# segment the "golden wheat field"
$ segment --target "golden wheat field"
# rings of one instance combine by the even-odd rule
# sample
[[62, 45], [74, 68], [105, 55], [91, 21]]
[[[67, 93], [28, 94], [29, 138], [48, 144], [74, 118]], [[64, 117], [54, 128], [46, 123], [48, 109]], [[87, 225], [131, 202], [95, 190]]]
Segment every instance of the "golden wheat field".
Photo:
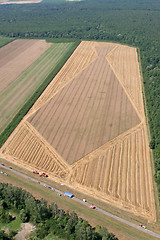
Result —
[[47, 172], [50, 178], [65, 184], [75, 189], [123, 209], [144, 217], [153, 222], [156, 218], [154, 195], [152, 182], [152, 178], [150, 154], [143, 104], [141, 81], [137, 56], [136, 48], [110, 43], [87, 42], [83, 41], [77, 48], [31, 109], [6, 142], [1, 149], [0, 155], [8, 160], [31, 170], [34, 168]]

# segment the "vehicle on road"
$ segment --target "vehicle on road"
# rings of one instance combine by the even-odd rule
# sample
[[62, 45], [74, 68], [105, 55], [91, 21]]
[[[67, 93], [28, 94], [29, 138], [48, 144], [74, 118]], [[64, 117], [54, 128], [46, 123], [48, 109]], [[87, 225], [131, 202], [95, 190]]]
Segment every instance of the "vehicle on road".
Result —
[[139, 226], [145, 229], [146, 229], [146, 226], [141, 224], [139, 224]]
[[0, 164], [3, 166], [5, 166], [5, 164]]
[[91, 209], [95, 209], [96, 208], [93, 204], [91, 205], [90, 206]]
[[71, 198], [75, 196], [71, 193], [67, 192], [65, 192], [64, 196], [67, 196]]
[[48, 186], [49, 189], [52, 189], [50, 188], [52, 187]]
[[48, 177], [48, 175], [44, 173], [43, 173], [39, 176], [42, 177]]
[[0, 171], [1, 174], [3, 174], [3, 171]]
[[34, 170], [33, 172], [34, 174], [38, 174], [40, 173], [36, 170]]
[[7, 172], [6, 174], [5, 172], [4, 175], [8, 176]]
[[61, 194], [59, 193], [56, 195], [61, 196]]

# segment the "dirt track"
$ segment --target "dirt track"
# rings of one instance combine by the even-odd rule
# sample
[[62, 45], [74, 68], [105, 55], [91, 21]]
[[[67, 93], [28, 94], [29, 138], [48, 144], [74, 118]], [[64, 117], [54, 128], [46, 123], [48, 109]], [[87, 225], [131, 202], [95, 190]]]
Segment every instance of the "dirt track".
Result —
[[[34, 166], [47, 172], [51, 178], [61, 181], [65, 181], [65, 184], [98, 198], [100, 195], [102, 200], [146, 218], [151, 221], [155, 221], [156, 217], [150, 160], [150, 153], [146, 129], [139, 70], [136, 52], [136, 49], [116, 44], [87, 42], [83, 41], [30, 111], [1, 149], [1, 155], [10, 161], [14, 160], [19, 164], [31, 169]], [[73, 143], [77, 144], [75, 152], [70, 149]], [[50, 124], [51, 120], [47, 112], [53, 116], [54, 124]], [[89, 129], [87, 137], [80, 139], [84, 134]], [[61, 105], [63, 98], [68, 95], [67, 100]], [[73, 157], [68, 158], [70, 150]], [[74, 139], [76, 130], [79, 135]], [[101, 49], [103, 57], [99, 59], [99, 53], [101, 56]], [[89, 117], [89, 110], [93, 111]], [[59, 130], [59, 135], [54, 134]], [[73, 164], [69, 165], [65, 160]], [[93, 144], [91, 149], [89, 143]], [[105, 105], [107, 110], [105, 115]], [[81, 126], [83, 131], [79, 131]], [[71, 135], [71, 140], [67, 139]], [[98, 95], [100, 91], [102, 95]], [[71, 97], [75, 94], [75, 98]], [[70, 123], [67, 128], [68, 121]]]

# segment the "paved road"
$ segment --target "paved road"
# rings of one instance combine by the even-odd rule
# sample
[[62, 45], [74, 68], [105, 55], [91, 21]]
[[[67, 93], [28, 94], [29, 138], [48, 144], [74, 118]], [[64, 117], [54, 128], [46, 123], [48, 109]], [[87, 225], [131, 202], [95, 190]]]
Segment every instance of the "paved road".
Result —
[[[159, 239], [160, 239], [160, 235], [153, 232], [147, 229], [145, 229], [135, 224], [121, 218], [117, 216], [103, 210], [97, 207], [96, 208], [96, 209], [92, 211], [97, 211], [102, 213], [103, 214], [115, 219], [132, 227], [139, 230], [144, 232]], [[2, 165], [1, 163], [0, 165], [1, 167], [15, 173], [16, 174], [28, 179], [52, 190], [56, 192], [60, 195], [64, 195], [65, 194], [61, 191], [51, 186], [47, 185], [47, 184], [30, 177], [15, 170]], [[90, 207], [90, 204], [79, 199], [75, 197], [71, 198], [75, 201], [88, 207]]]

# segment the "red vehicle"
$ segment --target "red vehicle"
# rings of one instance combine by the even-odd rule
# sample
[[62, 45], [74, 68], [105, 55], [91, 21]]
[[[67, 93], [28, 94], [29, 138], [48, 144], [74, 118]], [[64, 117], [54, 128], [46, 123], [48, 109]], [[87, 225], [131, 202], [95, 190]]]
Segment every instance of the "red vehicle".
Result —
[[93, 209], [97, 208], [93, 205], [90, 205], [91, 210], [92, 209]]
[[43, 173], [39, 176], [42, 177], [40, 176], [47, 177], [49, 176], [44, 173]]
[[40, 173], [36, 170], [34, 170], [33, 172], [34, 174], [38, 174]]

